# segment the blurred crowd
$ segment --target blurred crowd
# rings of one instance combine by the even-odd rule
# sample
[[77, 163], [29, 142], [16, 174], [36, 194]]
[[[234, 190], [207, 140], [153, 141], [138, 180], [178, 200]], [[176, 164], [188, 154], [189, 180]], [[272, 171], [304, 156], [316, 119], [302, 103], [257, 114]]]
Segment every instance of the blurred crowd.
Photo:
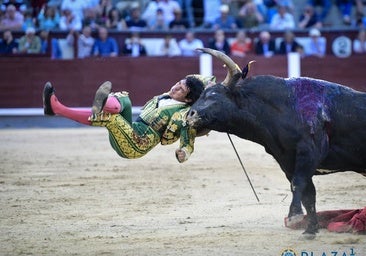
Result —
[[[291, 31], [298, 29], [305, 29], [309, 31], [309, 39], [306, 44], [314, 43], [314, 38], [321, 38], [321, 29], [325, 27], [334, 27], [338, 26], [356, 28], [361, 31], [356, 39], [358, 52], [365, 52], [365, 37], [366, 19], [363, 0], [177, 0], [142, 0], [138, 1], [110, 0], [2, 0], [0, 7], [0, 30], [3, 35], [0, 45], [0, 53], [43, 53], [52, 51], [52, 58], [61, 58], [63, 48], [58, 40], [48, 40], [49, 31], [65, 31], [69, 35], [61, 41], [69, 47], [77, 45], [79, 58], [91, 56], [110, 56], [127, 55], [134, 56], [149, 55], [150, 53], [141, 41], [139, 31], [181, 31], [185, 32], [185, 38], [178, 41], [169, 34], [157, 45], [153, 55], [167, 55], [172, 56], [179, 55], [190, 56], [196, 54], [195, 48], [205, 46], [218, 49], [232, 55], [243, 56], [249, 52], [269, 56], [290, 51], [298, 51], [304, 56], [309, 54], [311, 48], [317, 49], [317, 55], [321, 56], [325, 42], [316, 39], [317, 46], [303, 45], [295, 40], [295, 36]], [[131, 31], [131, 36], [121, 45], [109, 35], [109, 31]], [[212, 31], [212, 39], [206, 45], [199, 39], [194, 36], [197, 29]], [[281, 42], [274, 42], [269, 33], [274, 30], [285, 32]], [[256, 40], [247, 39], [245, 31], [255, 29], [262, 31]], [[237, 36], [229, 41], [224, 35], [227, 30], [238, 31]], [[20, 38], [13, 39], [13, 31], [23, 31], [24, 35]], [[337, 15], [333, 20], [328, 18], [332, 9], [337, 8]], [[293, 46], [292, 41], [298, 45]]]

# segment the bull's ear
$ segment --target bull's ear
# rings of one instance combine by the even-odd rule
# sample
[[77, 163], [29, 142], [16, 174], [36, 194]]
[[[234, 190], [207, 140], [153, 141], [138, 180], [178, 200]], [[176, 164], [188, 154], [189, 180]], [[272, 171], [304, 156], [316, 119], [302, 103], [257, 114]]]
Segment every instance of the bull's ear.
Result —
[[242, 73], [241, 78], [244, 79], [245, 79], [247, 75], [250, 70], [250, 67], [252, 63], [256, 62], [257, 61], [253, 60], [251, 61], [242, 69]]

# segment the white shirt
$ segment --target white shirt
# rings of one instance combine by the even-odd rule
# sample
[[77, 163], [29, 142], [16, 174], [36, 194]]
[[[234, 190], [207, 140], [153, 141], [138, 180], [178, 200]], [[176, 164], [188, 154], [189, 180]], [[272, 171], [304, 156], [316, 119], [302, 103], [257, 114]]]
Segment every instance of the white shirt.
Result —
[[61, 16], [59, 24], [60, 31], [61, 30], [65, 31], [69, 30], [73, 30], [80, 31], [82, 28], [82, 23], [80, 19], [75, 16], [71, 23], [68, 23], [66, 18], [65, 16]]
[[191, 42], [189, 42], [185, 39], [183, 39], [179, 42], [179, 46], [181, 50], [182, 54], [182, 56], [195, 56], [199, 54], [196, 50], [198, 48], [203, 48], [203, 42], [199, 39], [195, 39]]
[[157, 7], [163, 10], [164, 17], [166, 24], [169, 24], [174, 18], [174, 10], [177, 9], [181, 9], [181, 8], [178, 2], [173, 0], [169, 0], [167, 1], [160, 1], [157, 3]]
[[160, 101], [159, 99], [158, 106], [158, 107], [162, 107], [167, 106], [180, 104], [184, 104], [186, 103], [182, 102], [172, 99], [161, 99]]
[[88, 1], [82, 0], [63, 0], [61, 6], [61, 10], [68, 9], [70, 9], [74, 15], [78, 17], [80, 19], [78, 20], [83, 20], [83, 10], [88, 7]]
[[86, 37], [82, 34], [81, 34], [78, 39], [78, 58], [81, 58], [90, 57], [92, 49], [95, 39], [91, 37]]
[[295, 28], [295, 21], [293, 15], [289, 13], [285, 13], [284, 16], [282, 16], [278, 13], [276, 13], [272, 18], [271, 22], [270, 23], [270, 28], [273, 29], [280, 30], [291, 29]]
[[181, 51], [176, 41], [177, 40], [173, 38], [169, 40], [169, 45], [167, 48], [165, 44], [165, 40], [161, 41], [161, 43], [157, 45], [157, 49], [156, 50], [155, 55], [160, 56], [177, 56], [181, 55]]

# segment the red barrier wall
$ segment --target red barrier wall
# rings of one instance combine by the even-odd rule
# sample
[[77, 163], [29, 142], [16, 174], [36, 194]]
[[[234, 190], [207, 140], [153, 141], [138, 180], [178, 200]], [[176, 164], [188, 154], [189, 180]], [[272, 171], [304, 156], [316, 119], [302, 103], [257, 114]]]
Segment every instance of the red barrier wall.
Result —
[[[77, 107], [85, 107], [90, 106], [96, 89], [103, 81], [108, 80], [112, 82], [114, 91], [125, 90], [129, 92], [134, 106], [140, 106], [153, 96], [168, 90], [179, 79], [188, 74], [199, 72], [199, 57], [176, 57], [172, 58], [160, 57], [145, 57], [133, 58], [129, 57], [107, 58], [95, 58], [80, 60], [51, 60], [46, 57], [1, 57], [0, 62], [1, 79], [0, 84], [0, 108], [42, 107], [41, 93], [45, 82], [50, 80], [56, 88], [58, 97], [67, 105]], [[365, 56], [354, 56], [350, 58], [342, 59], [332, 56], [319, 59], [314, 57], [303, 58], [301, 66], [302, 75], [331, 81], [343, 84], [359, 90], [366, 91], [364, 68], [366, 61]], [[269, 58], [252, 55], [245, 58], [233, 58], [241, 67], [251, 60], [256, 60], [249, 75], [269, 74], [287, 77], [287, 60], [285, 56], [276, 56]], [[221, 82], [227, 73], [219, 61], [214, 60], [213, 71]]]

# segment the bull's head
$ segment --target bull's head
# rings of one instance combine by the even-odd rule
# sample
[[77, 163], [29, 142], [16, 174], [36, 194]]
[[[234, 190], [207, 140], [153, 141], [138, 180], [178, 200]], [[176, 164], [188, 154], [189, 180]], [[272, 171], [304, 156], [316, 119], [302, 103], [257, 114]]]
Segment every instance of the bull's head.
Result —
[[232, 59], [222, 52], [207, 48], [198, 49], [217, 58], [224, 63], [228, 70], [226, 77], [224, 81], [206, 89], [197, 101], [192, 106], [187, 118], [188, 124], [199, 129], [204, 128], [223, 132], [222, 127], [227, 126], [228, 118], [233, 116], [234, 112], [238, 109], [235, 98], [236, 93], [238, 93], [237, 84], [240, 79], [245, 77], [252, 62], [249, 62], [243, 71], [238, 66]]

